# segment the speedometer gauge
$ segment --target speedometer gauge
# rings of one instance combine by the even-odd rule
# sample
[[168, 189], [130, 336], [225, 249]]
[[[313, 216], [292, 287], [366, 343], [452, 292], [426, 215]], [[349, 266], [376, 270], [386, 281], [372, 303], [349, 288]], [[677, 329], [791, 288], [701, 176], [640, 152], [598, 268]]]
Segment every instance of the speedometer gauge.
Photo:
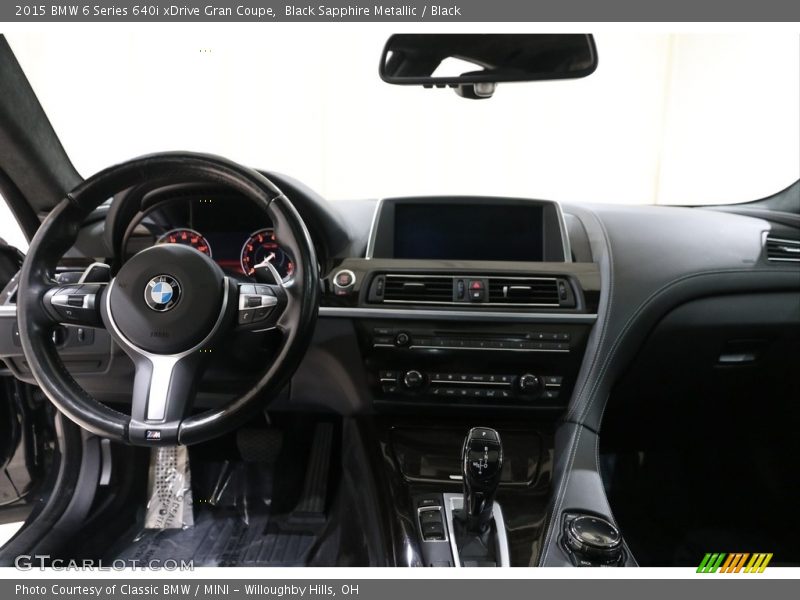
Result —
[[212, 258], [212, 253], [210, 245], [204, 236], [198, 232], [194, 230], [186, 228], [179, 228], [168, 231], [157, 239], [156, 244], [175, 244], [188, 245]]
[[247, 276], [252, 276], [256, 267], [264, 263], [271, 263], [285, 281], [294, 274], [295, 266], [291, 256], [277, 244], [274, 229], [266, 228], [254, 232], [243, 245], [240, 258], [242, 270]]

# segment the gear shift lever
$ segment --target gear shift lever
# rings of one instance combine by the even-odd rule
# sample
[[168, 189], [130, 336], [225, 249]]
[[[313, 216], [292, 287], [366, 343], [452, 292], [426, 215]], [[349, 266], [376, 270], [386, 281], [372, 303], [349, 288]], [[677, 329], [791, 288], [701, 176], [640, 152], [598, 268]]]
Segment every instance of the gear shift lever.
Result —
[[493, 428], [477, 427], [470, 430], [464, 442], [462, 453], [462, 467], [464, 494], [464, 504], [463, 515], [467, 531], [479, 534], [486, 532], [491, 521], [494, 501], [502, 470], [503, 452], [499, 434]]

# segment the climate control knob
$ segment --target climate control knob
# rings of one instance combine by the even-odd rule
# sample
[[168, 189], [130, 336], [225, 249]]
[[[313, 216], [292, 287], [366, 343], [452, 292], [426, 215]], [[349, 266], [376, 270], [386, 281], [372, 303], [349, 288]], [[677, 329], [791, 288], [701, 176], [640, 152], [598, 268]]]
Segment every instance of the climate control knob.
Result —
[[406, 372], [404, 376], [403, 381], [406, 387], [410, 389], [416, 389], [422, 386], [424, 381], [423, 375], [419, 371], [415, 370], [411, 370]]
[[518, 382], [518, 388], [522, 393], [531, 394], [539, 392], [543, 387], [541, 378], [535, 375], [527, 373], [520, 376]]

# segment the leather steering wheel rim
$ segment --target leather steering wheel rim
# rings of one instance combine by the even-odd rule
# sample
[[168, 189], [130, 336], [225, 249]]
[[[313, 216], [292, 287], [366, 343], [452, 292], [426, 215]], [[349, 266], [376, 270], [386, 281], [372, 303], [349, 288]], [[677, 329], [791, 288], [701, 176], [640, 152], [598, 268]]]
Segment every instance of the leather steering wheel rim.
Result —
[[[136, 445], [193, 444], [214, 438], [238, 427], [264, 407], [264, 398], [272, 398], [291, 379], [310, 342], [319, 306], [319, 273], [314, 247], [305, 224], [286, 196], [262, 174], [220, 157], [194, 153], [162, 153], [141, 157], [106, 169], [84, 181], [65, 197], [42, 223], [31, 243], [20, 274], [17, 311], [22, 349], [35, 380], [52, 403], [70, 419], [91, 432], [123, 443]], [[199, 353], [215, 340], [237, 327], [237, 317], [245, 300], [245, 288], [227, 277], [212, 286], [209, 303], [218, 299], [219, 309], [212, 329], [200, 345], [196, 339], [184, 342], [187, 348], [147, 351], [127, 338], [121, 330], [111, 309], [113, 294], [126, 294], [125, 263], [109, 285], [98, 286], [95, 299], [102, 324], [132, 359], [137, 369], [134, 385], [132, 416], [121, 413], [96, 400], [77, 383], [61, 361], [51, 334], [59, 320], [53, 311], [53, 294], [66, 293], [55, 279], [57, 264], [74, 243], [86, 217], [105, 200], [135, 185], [157, 181], [167, 183], [194, 182], [226, 186], [261, 207], [271, 218], [278, 240], [292, 252], [297, 267], [291, 280], [261, 291], [276, 296], [269, 323], [282, 334], [282, 341], [272, 363], [267, 365], [252, 388], [219, 408], [193, 415], [189, 413], [195, 384], [201, 372]], [[161, 422], [150, 420], [151, 409], [136, 404], [142, 393], [146, 404], [154, 399], [156, 362], [164, 355], [196, 379], [182, 384], [171, 370], [165, 397], [177, 390], [189, 397], [187, 405], [168, 410]], [[144, 265], [154, 271], [178, 268], [188, 261], [204, 281], [223, 274], [222, 270], [200, 253], [185, 247], [173, 247], [167, 259], [176, 261], [174, 267], [155, 251], [139, 262], [160, 261], [160, 266]], [[143, 319], [166, 318], [136, 306]], [[129, 292], [134, 300], [142, 295], [139, 289]], [[193, 277], [185, 277], [184, 285], [190, 289]], [[86, 285], [80, 292], [96, 293]], [[191, 306], [187, 298], [183, 311]]]

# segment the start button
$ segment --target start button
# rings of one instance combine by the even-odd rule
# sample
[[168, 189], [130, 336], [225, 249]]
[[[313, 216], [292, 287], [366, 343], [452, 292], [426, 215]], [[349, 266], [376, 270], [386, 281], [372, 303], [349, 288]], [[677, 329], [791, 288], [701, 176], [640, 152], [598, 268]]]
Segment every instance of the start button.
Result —
[[343, 269], [336, 273], [333, 278], [334, 292], [338, 295], [343, 295], [349, 293], [354, 287], [356, 280], [355, 274], [351, 270]]

